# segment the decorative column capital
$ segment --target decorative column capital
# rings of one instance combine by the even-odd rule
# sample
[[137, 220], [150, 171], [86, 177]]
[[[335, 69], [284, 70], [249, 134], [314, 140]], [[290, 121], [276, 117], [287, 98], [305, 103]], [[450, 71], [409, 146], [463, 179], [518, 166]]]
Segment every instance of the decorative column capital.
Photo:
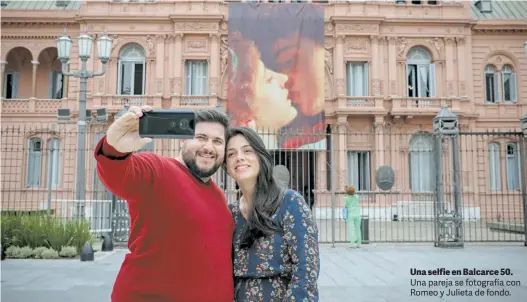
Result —
[[212, 41], [217, 40], [215, 41], [219, 41], [221, 35], [218, 33], [211, 33], [210, 32], [209, 37]]
[[347, 124], [347, 115], [339, 115], [337, 118], [337, 124], [340, 129], [342, 126], [346, 126]]
[[40, 64], [39, 61], [35, 60], [33, 60], [30, 62], [34, 65], [39, 65]]

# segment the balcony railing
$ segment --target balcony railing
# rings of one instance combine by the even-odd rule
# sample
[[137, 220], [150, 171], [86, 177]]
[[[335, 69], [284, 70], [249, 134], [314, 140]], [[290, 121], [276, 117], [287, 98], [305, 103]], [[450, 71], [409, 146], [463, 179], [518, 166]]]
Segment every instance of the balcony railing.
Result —
[[209, 106], [211, 105], [210, 96], [181, 96], [180, 99], [179, 104], [181, 107], [185, 107], [192, 106], [192, 107], [197, 106]]
[[402, 97], [392, 97], [391, 101], [392, 103], [391, 114], [396, 115], [436, 115], [442, 107], [446, 105], [450, 110], [456, 113], [462, 113], [467, 111], [468, 100], [465, 100], [461, 98], [424, 98]]
[[63, 99], [37, 99], [33, 98], [23, 99], [6, 99], [2, 98], [2, 113], [56, 113], [58, 108], [62, 108], [67, 101]]

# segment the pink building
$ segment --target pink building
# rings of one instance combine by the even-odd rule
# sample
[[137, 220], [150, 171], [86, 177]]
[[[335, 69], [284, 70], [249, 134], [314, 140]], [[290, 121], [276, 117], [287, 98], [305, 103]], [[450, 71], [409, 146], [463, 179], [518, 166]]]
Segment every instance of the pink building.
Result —
[[[520, 118], [527, 114], [527, 1], [476, 1], [331, 1], [304, 1], [325, 3], [326, 89], [326, 120], [331, 132], [332, 149], [320, 151], [292, 151], [274, 150], [276, 162], [290, 167], [292, 187], [316, 200], [315, 214], [328, 242], [330, 234], [342, 239], [340, 212], [345, 184], [355, 185], [364, 200], [363, 212], [373, 221], [390, 223], [394, 216], [411, 220], [402, 228], [415, 227], [423, 234], [399, 236], [397, 240], [427, 241], [434, 231], [427, 220], [433, 213], [436, 168], [433, 157], [432, 120], [444, 106], [457, 115], [460, 123], [461, 185], [464, 217], [475, 224], [475, 231], [484, 228], [482, 221], [523, 221], [521, 186], [523, 180], [519, 165], [522, 160]], [[88, 125], [86, 173], [86, 200], [108, 200], [107, 196], [94, 171], [92, 152], [95, 143], [125, 104], [147, 104], [157, 108], [213, 108], [226, 102], [225, 87], [228, 7], [225, 1], [160, 0], [2, 1], [1, 83], [2, 87], [2, 208], [43, 209], [50, 202], [66, 216], [62, 201], [74, 199], [75, 191], [77, 145], [75, 121], [78, 109], [79, 79], [61, 75], [61, 64], [57, 57], [56, 41], [65, 31], [74, 41], [69, 69], [75, 71], [82, 67], [75, 38], [83, 32], [94, 38], [92, 55], [87, 62], [88, 70], [101, 71], [95, 40], [106, 32], [114, 42], [105, 75], [87, 80], [87, 105], [97, 121], [96, 109], [107, 108], [108, 120]], [[375, 172], [381, 165], [390, 165], [395, 171], [395, 185], [389, 193], [381, 192], [375, 184]], [[158, 140], [149, 148], [160, 154], [175, 156], [180, 148], [178, 141]], [[379, 241], [395, 240], [394, 227], [384, 227], [369, 237]], [[232, 201], [234, 185], [222, 172], [216, 177]], [[72, 122], [60, 122], [57, 118], [58, 108], [69, 108], [72, 114]], [[453, 184], [445, 162], [445, 184]], [[474, 240], [493, 240], [487, 235], [471, 235]], [[326, 220], [333, 217], [338, 227], [329, 227]], [[301, 1], [260, 1], [265, 2], [305, 2]], [[422, 227], [416, 219], [426, 220]]]

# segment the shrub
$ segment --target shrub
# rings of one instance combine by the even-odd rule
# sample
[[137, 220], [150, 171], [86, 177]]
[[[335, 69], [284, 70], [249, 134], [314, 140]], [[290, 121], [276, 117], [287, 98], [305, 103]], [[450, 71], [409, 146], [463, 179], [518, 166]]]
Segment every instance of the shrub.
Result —
[[44, 250], [41, 254], [41, 258], [44, 259], [57, 259], [59, 258], [59, 254], [56, 250], [52, 249], [46, 249], [48, 250]]
[[11, 258], [18, 258], [18, 256], [20, 252], [20, 248], [16, 246], [11, 246], [6, 249], [6, 257]]
[[42, 258], [41, 256], [43, 252], [49, 250], [47, 247], [40, 246], [42, 247], [38, 247], [34, 249], [33, 250], [33, 257], [37, 259], [41, 259]]
[[60, 251], [58, 255], [61, 257], [72, 258], [76, 256], [77, 256], [78, 252], [77, 253], [77, 248], [72, 246], [63, 246]]
[[20, 248], [19, 253], [19, 257], [22, 259], [32, 258], [33, 256], [33, 249], [31, 247], [27, 246]]
[[89, 229], [89, 225], [88, 221], [81, 219], [73, 219], [65, 221], [47, 214], [38, 212], [40, 213], [30, 215], [26, 214], [17, 214], [7, 215], [4, 212], [1, 218], [1, 227], [2, 245], [6, 248], [13, 246], [23, 247], [27, 246], [33, 249], [40, 247], [47, 247], [59, 252], [65, 246], [75, 247], [78, 254], [85, 243], [93, 239]]

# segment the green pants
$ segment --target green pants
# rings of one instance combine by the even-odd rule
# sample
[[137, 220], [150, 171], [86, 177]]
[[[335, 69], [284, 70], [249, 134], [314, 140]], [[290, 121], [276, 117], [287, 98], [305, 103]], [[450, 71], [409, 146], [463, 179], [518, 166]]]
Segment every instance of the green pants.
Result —
[[349, 237], [350, 243], [352, 246], [356, 243], [360, 248], [362, 242], [361, 233], [361, 217], [359, 216], [349, 216], [348, 219], [348, 223]]

